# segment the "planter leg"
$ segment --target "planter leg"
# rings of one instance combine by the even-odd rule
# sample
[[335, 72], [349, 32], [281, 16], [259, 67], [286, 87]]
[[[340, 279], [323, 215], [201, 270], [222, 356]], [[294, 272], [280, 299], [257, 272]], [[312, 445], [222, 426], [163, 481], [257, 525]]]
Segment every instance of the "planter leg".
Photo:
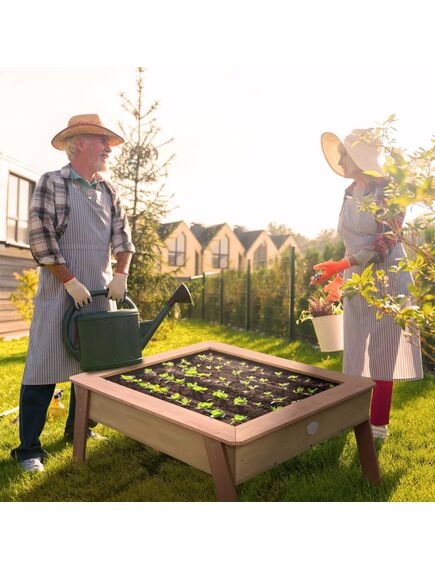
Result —
[[74, 386], [76, 398], [76, 408], [74, 426], [73, 459], [78, 462], [84, 462], [86, 457], [86, 449], [88, 426], [90, 391], [82, 387], [76, 385]]
[[354, 427], [354, 428], [360, 460], [363, 472], [367, 480], [375, 484], [380, 484], [380, 474], [376, 451], [374, 441], [373, 434], [370, 426], [370, 422], [368, 420], [364, 422]]
[[204, 441], [208, 457], [212, 475], [214, 479], [216, 490], [216, 494], [219, 501], [237, 501], [237, 494], [236, 489], [225, 449], [225, 445], [213, 439], [204, 436]]

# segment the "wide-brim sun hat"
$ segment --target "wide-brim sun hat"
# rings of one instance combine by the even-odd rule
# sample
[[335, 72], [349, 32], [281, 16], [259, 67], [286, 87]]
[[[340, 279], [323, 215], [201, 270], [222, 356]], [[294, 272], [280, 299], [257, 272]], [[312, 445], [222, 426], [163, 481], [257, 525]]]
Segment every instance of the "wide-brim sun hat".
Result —
[[66, 139], [81, 134], [90, 134], [106, 136], [110, 146], [115, 146], [125, 142], [123, 138], [106, 127], [103, 124], [100, 118], [97, 114], [84, 114], [71, 117], [66, 128], [57, 133], [50, 143], [58, 150], [64, 150], [64, 144]]
[[382, 166], [379, 164], [380, 150], [378, 146], [361, 140], [361, 138], [367, 131], [363, 129], [355, 129], [341, 141], [338, 136], [330, 132], [324, 132], [321, 136], [321, 145], [323, 153], [330, 167], [338, 174], [344, 177], [344, 170], [339, 164], [341, 156], [339, 150], [341, 144], [351, 158], [362, 171], [373, 171], [379, 174], [383, 174]]

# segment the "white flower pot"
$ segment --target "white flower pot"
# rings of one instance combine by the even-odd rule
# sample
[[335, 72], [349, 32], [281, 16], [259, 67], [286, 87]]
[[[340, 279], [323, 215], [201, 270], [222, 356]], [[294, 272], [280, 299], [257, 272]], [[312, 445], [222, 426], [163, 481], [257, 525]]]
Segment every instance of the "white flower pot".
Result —
[[334, 315], [322, 316], [313, 318], [313, 322], [321, 352], [330, 352], [343, 350], [343, 314], [338, 314]]

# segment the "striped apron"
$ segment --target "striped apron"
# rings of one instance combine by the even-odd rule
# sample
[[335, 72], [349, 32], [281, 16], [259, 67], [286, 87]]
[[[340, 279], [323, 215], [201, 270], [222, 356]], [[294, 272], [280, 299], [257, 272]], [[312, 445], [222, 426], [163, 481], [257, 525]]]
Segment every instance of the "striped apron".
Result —
[[[98, 186], [86, 190], [77, 180], [70, 185], [70, 209], [68, 226], [58, 242], [60, 250], [71, 273], [91, 291], [106, 288], [112, 277], [110, 258], [111, 246], [111, 212], [112, 202], [110, 196], [103, 186]], [[30, 330], [27, 357], [22, 381], [22, 385], [45, 385], [68, 381], [70, 376], [82, 372], [79, 362], [66, 350], [62, 338], [62, 322], [65, 312], [73, 303], [72, 297], [67, 293], [63, 284], [44, 267], [40, 270], [39, 283], [34, 305], [34, 312]], [[80, 310], [81, 313], [116, 309], [116, 303], [103, 297], [95, 297], [92, 302]]]
[[[361, 296], [356, 295], [352, 298], [344, 297], [344, 345], [343, 372], [350, 375], [378, 380], [415, 380], [423, 377], [420, 343], [418, 337], [410, 337], [395, 323], [391, 316], [383, 316], [380, 320], [376, 320], [376, 308], [369, 306]], [[378, 231], [375, 219], [371, 213], [359, 211], [358, 204], [363, 198], [363, 190], [354, 189], [353, 197], [345, 197], [339, 219], [338, 232], [344, 241], [347, 257], [351, 256], [372, 243]], [[389, 277], [389, 294], [395, 295], [399, 294], [410, 295], [407, 285], [413, 282], [410, 273], [404, 272], [391, 273], [387, 272], [391, 265], [396, 264], [396, 260], [406, 256], [402, 243], [397, 243], [388, 255], [381, 261], [374, 264], [373, 271], [383, 269]], [[353, 273], [361, 274], [366, 266], [354, 266], [344, 272], [344, 280], [349, 279]]]

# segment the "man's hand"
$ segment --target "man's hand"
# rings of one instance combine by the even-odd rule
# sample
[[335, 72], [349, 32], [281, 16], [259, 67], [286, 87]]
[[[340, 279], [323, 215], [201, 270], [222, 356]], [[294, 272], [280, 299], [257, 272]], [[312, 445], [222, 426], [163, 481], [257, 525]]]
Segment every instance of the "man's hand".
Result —
[[76, 308], [79, 308], [93, 301], [91, 295], [88, 289], [79, 281], [74, 277], [71, 278], [63, 283], [65, 288], [70, 295], [73, 299], [75, 303]]
[[315, 276], [311, 279], [310, 284], [319, 284], [329, 279], [336, 274], [341, 272], [345, 269], [349, 268], [351, 264], [348, 258], [344, 258], [339, 261], [334, 261], [330, 260], [316, 265], [312, 268], [322, 272]]
[[108, 298], [112, 300], [118, 301], [122, 301], [125, 296], [127, 288], [127, 284], [128, 274], [120, 273], [116, 272], [108, 286]]

